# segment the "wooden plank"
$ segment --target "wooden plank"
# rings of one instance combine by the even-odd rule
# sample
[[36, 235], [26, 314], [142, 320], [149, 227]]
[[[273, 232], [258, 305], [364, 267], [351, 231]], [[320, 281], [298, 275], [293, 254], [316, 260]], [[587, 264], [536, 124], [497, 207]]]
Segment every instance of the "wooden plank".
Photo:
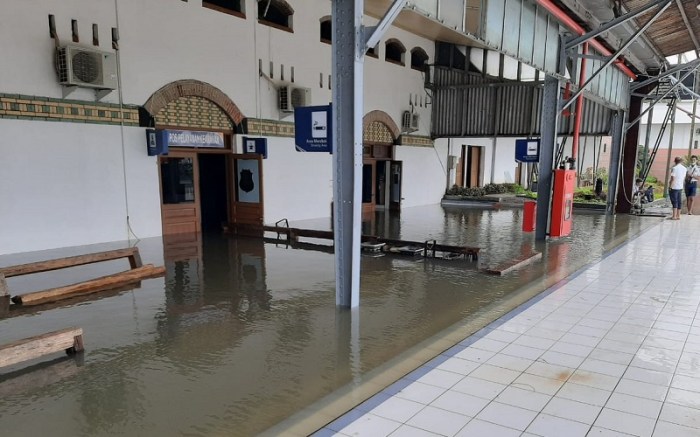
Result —
[[154, 267], [152, 263], [138, 268], [70, 285], [45, 290], [12, 297], [12, 301], [16, 304], [23, 305], [35, 305], [67, 298], [77, 295], [86, 294], [121, 286], [148, 278], [163, 276], [165, 272], [165, 267]]
[[7, 296], [9, 295], [9, 292], [4, 274], [0, 271], [0, 297]]
[[99, 262], [113, 260], [133, 256], [139, 252], [136, 246], [131, 248], [127, 248], [76, 256], [62, 258], [0, 268], [0, 272], [6, 277], [10, 277], [49, 271]]
[[541, 252], [534, 251], [532, 252], [518, 257], [512, 260], [502, 263], [495, 267], [485, 268], [481, 270], [486, 273], [499, 275], [503, 275], [539, 260], [543, 257]]
[[74, 327], [48, 333], [16, 341], [0, 347], [0, 367], [5, 367], [44, 356], [50, 354], [63, 351], [67, 351], [74, 348], [76, 352], [82, 350], [82, 329]]

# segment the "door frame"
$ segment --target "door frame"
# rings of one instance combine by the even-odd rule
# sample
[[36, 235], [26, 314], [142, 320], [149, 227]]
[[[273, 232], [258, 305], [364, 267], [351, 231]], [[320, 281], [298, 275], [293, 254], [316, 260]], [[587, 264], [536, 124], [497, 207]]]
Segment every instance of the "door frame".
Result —
[[[264, 218], [264, 179], [263, 156], [259, 154], [246, 154], [230, 153], [227, 164], [228, 189], [229, 215], [229, 224], [233, 232], [241, 234], [258, 235], [263, 232]], [[236, 160], [255, 160], [258, 162], [259, 188], [259, 202], [256, 204], [248, 202], [239, 202], [237, 199], [237, 172]]]
[[[374, 213], [376, 210], [376, 170], [377, 160], [372, 158], [363, 158], [363, 169], [365, 165], [370, 165], [372, 170], [371, 171], [371, 180], [370, 184], [371, 186], [370, 203], [362, 202], [362, 214], [370, 213]], [[363, 180], [364, 178], [364, 169], [363, 171]], [[362, 183], [364, 187], [364, 179]]]

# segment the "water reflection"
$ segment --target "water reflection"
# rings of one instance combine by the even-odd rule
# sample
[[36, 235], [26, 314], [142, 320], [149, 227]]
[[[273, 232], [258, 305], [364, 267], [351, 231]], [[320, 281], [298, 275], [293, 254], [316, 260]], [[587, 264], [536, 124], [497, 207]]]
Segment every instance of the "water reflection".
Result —
[[[414, 345], [467, 318], [493, 318], [498, 304], [526, 284], [541, 289], [602, 254], [604, 248], [655, 221], [619, 217], [608, 220], [603, 216], [577, 216], [573, 236], [543, 245], [520, 231], [519, 210], [482, 210], [446, 209], [435, 207], [405, 209], [400, 215], [380, 214], [364, 225], [366, 233], [412, 240], [435, 239], [446, 244], [469, 244], [483, 247], [482, 263], [496, 262], [534, 249], [543, 251], [544, 261], [505, 277], [487, 276], [477, 271], [478, 264], [462, 260], [426, 260], [391, 256], [362, 258], [361, 306], [358, 312], [339, 310], [335, 307], [333, 255], [321, 251], [297, 250], [252, 239], [205, 235], [191, 251], [167, 243], [163, 259], [168, 270], [165, 278], [144, 281], [141, 289], [105, 298], [0, 321], [0, 343], [71, 325], [84, 327], [87, 350], [82, 368], [44, 384], [17, 388], [0, 398], [0, 428], [6, 436], [43, 435], [48, 418], [54, 435], [255, 435], [381, 365]], [[141, 241], [142, 253], [151, 254], [162, 244], [159, 239]], [[292, 224], [303, 228], [330, 229], [328, 220]], [[13, 264], [6, 256], [0, 259], [2, 265]], [[10, 380], [0, 380], [0, 391]]]

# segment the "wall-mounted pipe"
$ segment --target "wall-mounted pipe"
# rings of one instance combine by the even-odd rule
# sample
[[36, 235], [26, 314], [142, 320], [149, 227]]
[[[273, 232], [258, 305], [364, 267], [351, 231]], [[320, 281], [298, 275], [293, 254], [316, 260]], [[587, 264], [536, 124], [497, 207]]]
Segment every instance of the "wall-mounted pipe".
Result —
[[[572, 31], [577, 33], [579, 35], [583, 35], [587, 31], [550, 0], [535, 0], [537, 4], [541, 6], [554, 16], [558, 20]], [[591, 39], [589, 42], [591, 46], [597, 50], [602, 56], [610, 56], [613, 54], [608, 49], [595, 39]], [[629, 77], [633, 80], [637, 80], [637, 75], [628, 67], [624, 63], [624, 62], [618, 59], [614, 64]]]

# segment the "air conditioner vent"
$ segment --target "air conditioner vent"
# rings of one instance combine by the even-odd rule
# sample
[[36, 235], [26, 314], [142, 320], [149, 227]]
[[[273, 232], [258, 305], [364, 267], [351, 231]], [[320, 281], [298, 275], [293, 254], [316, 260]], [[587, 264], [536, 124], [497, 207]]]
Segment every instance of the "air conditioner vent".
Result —
[[55, 65], [59, 81], [64, 86], [75, 86], [108, 90], [117, 89], [116, 58], [114, 54], [97, 50], [93, 48], [76, 45], [67, 45], [56, 48]]
[[102, 74], [101, 64], [99, 54], [90, 53], [82, 51], [79, 51], [73, 55], [72, 61], [74, 77], [83, 82], [93, 84], [98, 82]]

